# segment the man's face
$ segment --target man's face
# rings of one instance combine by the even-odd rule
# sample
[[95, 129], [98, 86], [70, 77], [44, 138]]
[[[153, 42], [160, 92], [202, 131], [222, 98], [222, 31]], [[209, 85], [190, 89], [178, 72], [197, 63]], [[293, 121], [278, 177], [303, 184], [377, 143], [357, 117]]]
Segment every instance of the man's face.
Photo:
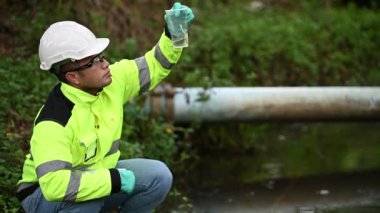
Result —
[[76, 62], [78, 67], [73, 73], [76, 77], [76, 86], [80, 89], [90, 93], [95, 94], [101, 89], [108, 85], [112, 82], [111, 75], [109, 67], [109, 62], [100, 54], [98, 55], [91, 56]]

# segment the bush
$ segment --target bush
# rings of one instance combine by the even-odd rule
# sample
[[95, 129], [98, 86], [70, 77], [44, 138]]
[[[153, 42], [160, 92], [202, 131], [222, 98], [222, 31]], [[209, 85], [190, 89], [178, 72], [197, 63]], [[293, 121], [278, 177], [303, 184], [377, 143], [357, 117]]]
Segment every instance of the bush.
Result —
[[[243, 86], [310, 86], [317, 85], [321, 86], [338, 85], [344, 86], [367, 85], [378, 85], [380, 81], [380, 68], [378, 63], [380, 43], [378, 39], [380, 31], [380, 21], [379, 14], [375, 11], [351, 7], [347, 9], [338, 8], [326, 9], [307, 6], [302, 10], [288, 12], [277, 9], [269, 9], [253, 12], [249, 11], [248, 7], [235, 6], [235, 8], [227, 7], [219, 8], [215, 11], [199, 11], [198, 18], [201, 22], [191, 27], [190, 48], [186, 50], [178, 69], [186, 71], [175, 75], [172, 82], [180, 82], [184, 85], [213, 86], [230, 86], [234, 85]], [[210, 12], [215, 15], [210, 16]]]
[[[346, 8], [325, 8], [315, 1], [304, 1], [296, 6], [282, 1], [278, 5], [286, 5], [287, 11], [278, 6], [252, 11], [249, 6], [249, 1], [241, 1], [230, 3], [226, 1], [188, 1], [196, 13], [197, 19], [190, 29], [190, 47], [185, 49], [181, 61], [167, 80], [176, 86], [290, 86], [307, 85], [378, 85], [380, 81], [379, 51], [380, 47], [380, 16], [377, 11], [350, 6]], [[163, 7], [168, 8], [162, 1], [151, 1], [156, 7], [146, 7], [145, 2], [99, 1], [80, 1], [83, 6], [90, 4], [94, 9], [83, 12], [83, 7], [76, 7], [77, 1], [15, 1], [0, 0], [0, 9], [6, 20], [0, 19], [0, 37], [3, 42], [0, 47], [0, 51], [4, 56], [0, 62], [0, 94], [2, 98], [0, 105], [0, 153], [1, 157], [0, 162], [0, 209], [4, 212], [14, 212], [20, 207], [15, 198], [15, 185], [20, 176], [24, 154], [21, 150], [27, 152], [34, 116], [45, 100], [50, 90], [56, 82], [53, 76], [40, 71], [37, 52], [39, 38], [48, 25], [56, 21], [65, 19], [76, 20], [90, 27], [99, 35], [113, 38], [110, 47], [106, 54], [111, 60], [122, 57], [134, 58], [141, 54], [154, 44], [162, 31], [163, 21]], [[180, 171], [184, 166], [183, 162], [197, 157], [195, 149], [189, 141], [192, 134], [200, 142], [195, 145], [201, 146], [201, 140], [209, 140], [211, 145], [218, 145], [220, 149], [251, 150], [256, 145], [249, 143], [264, 134], [266, 126], [255, 127], [255, 134], [247, 134], [253, 129], [243, 124], [239, 124], [233, 127], [217, 126], [206, 126], [206, 131], [200, 132], [197, 125], [188, 128], [178, 127], [159, 119], [153, 120], [147, 118], [141, 105], [143, 98], [134, 100], [138, 104], [126, 106], [121, 150], [124, 157], [147, 157], [160, 159], [175, 167], [174, 172]], [[228, 135], [228, 129], [234, 130], [236, 134]], [[176, 198], [183, 198], [180, 192], [176, 192]], [[275, 5], [275, 1], [268, 0], [269, 3]], [[245, 141], [237, 145], [236, 141]], [[240, 140], [233, 139], [238, 136]]]

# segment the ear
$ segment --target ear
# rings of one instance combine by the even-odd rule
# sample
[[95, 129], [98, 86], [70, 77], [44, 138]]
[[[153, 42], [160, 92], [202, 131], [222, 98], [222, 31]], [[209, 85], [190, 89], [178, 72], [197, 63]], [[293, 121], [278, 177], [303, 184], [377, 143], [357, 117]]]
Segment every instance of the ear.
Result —
[[65, 73], [65, 76], [69, 84], [71, 84], [77, 86], [80, 84], [80, 80], [79, 76], [77, 72], [69, 72]]

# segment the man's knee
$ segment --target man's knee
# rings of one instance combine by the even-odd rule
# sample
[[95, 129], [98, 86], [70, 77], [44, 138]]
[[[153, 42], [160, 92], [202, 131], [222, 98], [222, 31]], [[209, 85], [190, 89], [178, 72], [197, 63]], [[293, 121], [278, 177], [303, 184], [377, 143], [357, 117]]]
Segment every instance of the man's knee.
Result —
[[161, 202], [166, 196], [170, 190], [171, 189], [173, 177], [171, 172], [164, 162], [163, 164], [163, 162], [156, 160], [149, 160], [149, 164], [147, 161], [145, 165], [146, 167], [144, 173], [144, 178], [147, 182], [146, 181], [143, 185], [139, 185], [141, 186], [145, 185], [145, 187], [141, 188], [137, 191], [143, 190], [141, 191], [145, 191], [149, 194], [157, 199], [158, 202]]
[[155, 171], [155, 177], [156, 181], [158, 181], [162, 187], [170, 189], [172, 184], [173, 178], [173, 176], [170, 170], [165, 163], [164, 163], [160, 161], [154, 161], [156, 162]]
[[135, 173], [136, 179], [136, 192], [147, 191], [158, 193], [162, 193], [166, 194], [170, 189], [172, 184], [173, 176], [170, 170], [165, 163], [157, 160], [145, 159], [133, 159], [129, 160], [119, 161], [117, 168], [125, 168], [131, 170]]

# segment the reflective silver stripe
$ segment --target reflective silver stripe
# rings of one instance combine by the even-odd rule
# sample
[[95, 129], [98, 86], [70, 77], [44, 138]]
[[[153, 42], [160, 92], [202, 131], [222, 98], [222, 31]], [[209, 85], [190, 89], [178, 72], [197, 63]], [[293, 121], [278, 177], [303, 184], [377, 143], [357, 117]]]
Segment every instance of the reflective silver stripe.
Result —
[[107, 156], [111, 155], [115, 153], [119, 150], [119, 146], [120, 142], [121, 141], [118, 140], [114, 141], [114, 142], [111, 148], [110, 147], [110, 151], [104, 156]]
[[70, 169], [72, 168], [72, 164], [68, 162], [64, 161], [56, 160], [58, 161], [51, 161], [44, 163], [40, 165], [36, 168], [37, 177], [40, 178], [46, 174], [50, 172], [51, 172], [64, 169]]
[[38, 183], [24, 183], [20, 184], [17, 188], [17, 193], [23, 190], [24, 189], [25, 189], [37, 184]]
[[154, 57], [155, 55], [155, 57], [159, 62], [162, 66], [163, 67], [167, 69], [171, 69], [175, 64], [174, 63], [170, 63], [166, 57], [165, 57], [160, 48], [159, 44], [158, 43], [155, 47]]
[[139, 94], [141, 94], [148, 90], [149, 90], [150, 84], [150, 73], [148, 65], [145, 57], [143, 56], [136, 59], [135, 60], [136, 63], [139, 71], [139, 75], [140, 89]]
[[78, 193], [79, 188], [82, 175], [82, 173], [80, 172], [74, 172], [74, 170], [71, 174], [67, 190], [65, 194], [64, 200], [67, 201], [75, 201]]

